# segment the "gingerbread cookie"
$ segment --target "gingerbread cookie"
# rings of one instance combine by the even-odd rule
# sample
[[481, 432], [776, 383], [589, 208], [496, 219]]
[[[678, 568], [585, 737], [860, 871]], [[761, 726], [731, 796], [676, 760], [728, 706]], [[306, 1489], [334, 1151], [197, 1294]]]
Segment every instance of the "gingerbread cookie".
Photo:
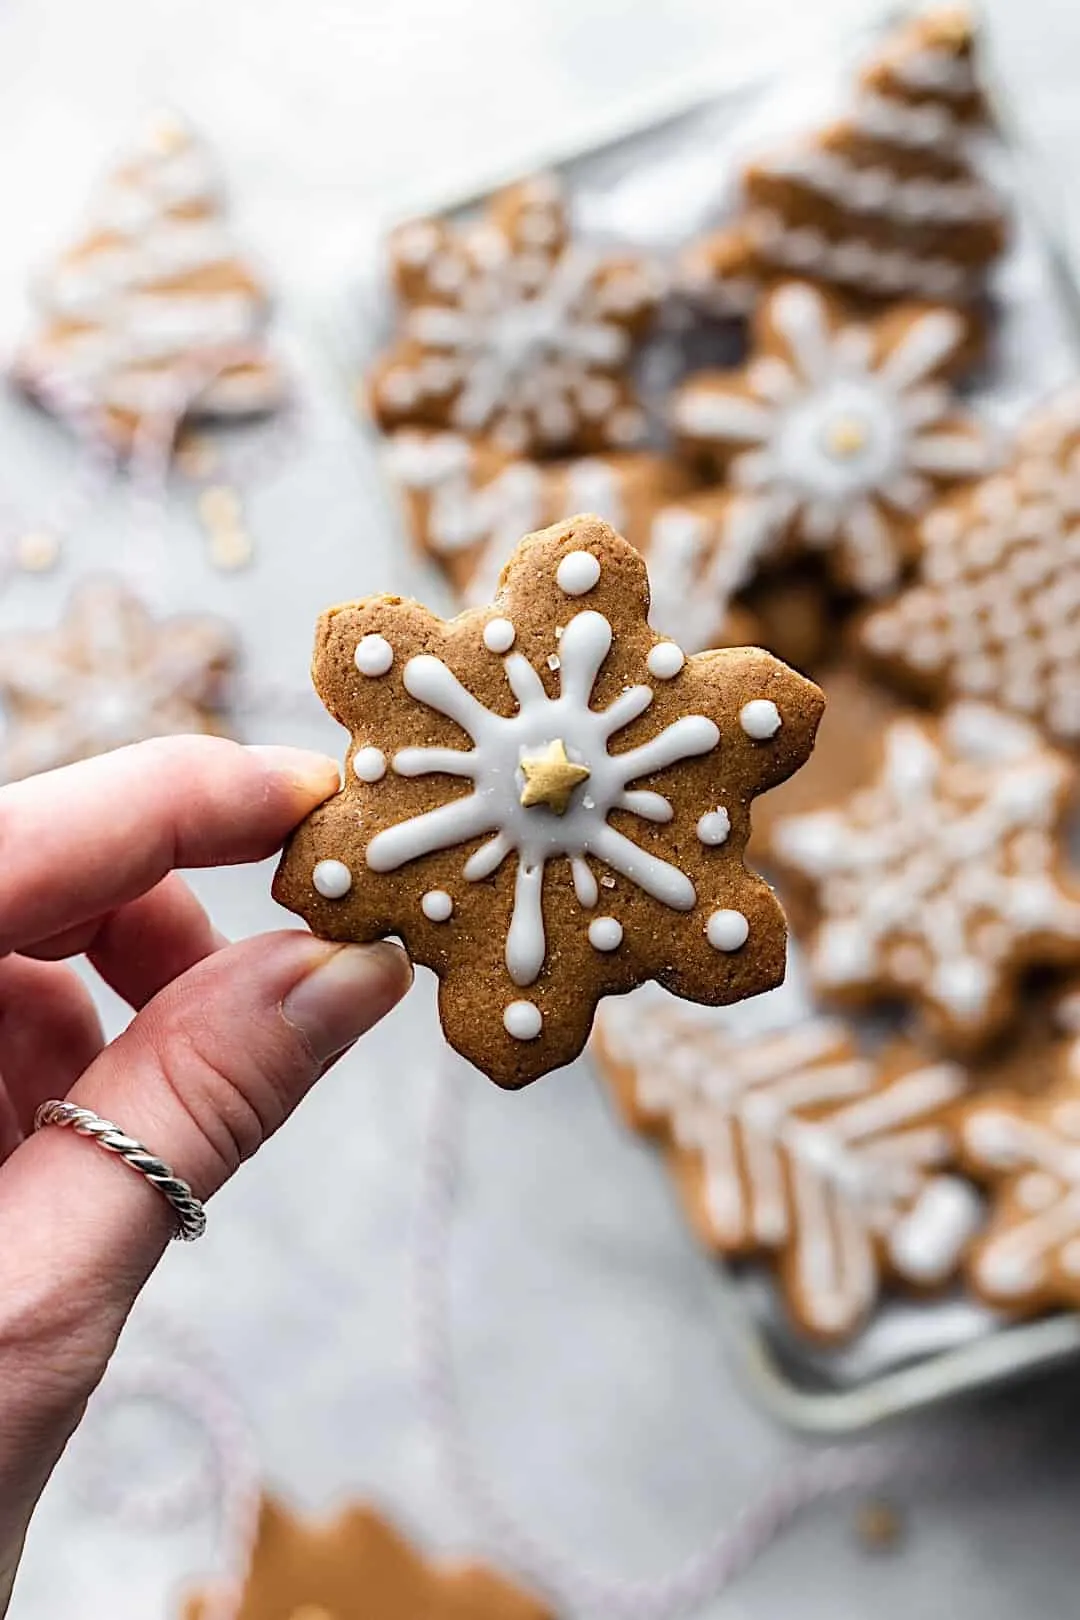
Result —
[[[326, 1525], [306, 1525], [273, 1500], [263, 1500], [256, 1544], [239, 1606], [228, 1610], [232, 1620], [555, 1620], [549, 1608], [481, 1564], [428, 1562], [373, 1507], [354, 1506]], [[212, 1598], [194, 1597], [185, 1608], [185, 1620], [212, 1620], [222, 1609]]]
[[918, 528], [918, 580], [892, 602], [868, 616], [861, 628], [860, 645], [875, 664], [921, 696], [933, 698], [973, 697], [990, 700], [1036, 722], [1059, 743], [1080, 743], [1080, 390], [1070, 390], [1036, 418], [1020, 436], [1008, 468], [931, 509]]
[[886, 1280], [923, 1293], [948, 1282], [978, 1221], [979, 1201], [971, 1188], [948, 1170], [956, 1151], [949, 1113], [966, 1088], [962, 1069], [893, 1052], [872, 1060], [860, 1055], [848, 1030], [833, 1021], [814, 1020], [780, 1032], [747, 1038], [726, 1028], [721, 1015], [705, 1017], [645, 995], [605, 1004], [598, 1017], [594, 1050], [631, 1125], [661, 1137], [694, 1228], [709, 1247], [729, 1258], [770, 1257], [792, 1320], [803, 1333], [825, 1342], [844, 1341], [864, 1325]]
[[974, 1290], [989, 1304], [1026, 1315], [1062, 1307], [1080, 1308], [1080, 1045], [1071, 1041], [1061, 1053], [1058, 1082], [1048, 1096], [1026, 1099], [1007, 1092], [980, 1098], [965, 1107], [958, 1130], [963, 1156], [970, 1173], [989, 1184], [992, 1210], [985, 1232], [972, 1248], [967, 1275]]
[[912, 1002], [924, 1013], [936, 1037], [951, 1049], [978, 1050], [1015, 1015], [1019, 979], [1032, 966], [1080, 962], [1080, 896], [1065, 876], [1061, 833], [1076, 774], [1031, 728], [999, 711], [969, 704], [955, 706], [938, 723], [907, 717], [894, 720], [882, 737], [882, 763], [873, 781], [830, 808], [776, 820], [767, 833], [768, 858], [789, 880], [794, 907], [809, 910], [816, 923], [807, 948], [816, 986], [823, 996], [860, 1006], [882, 998]]
[[436, 219], [415, 221], [396, 231], [389, 246], [401, 310], [401, 336], [375, 367], [367, 388], [372, 411], [384, 429], [424, 424], [491, 439], [497, 449], [513, 454], [556, 454], [626, 448], [642, 440], [646, 422], [628, 371], [635, 341], [651, 319], [662, 286], [656, 268], [633, 256], [604, 256], [573, 239], [567, 204], [557, 178], [543, 174], [498, 194], [483, 217], [457, 226]]
[[0, 705], [7, 721], [0, 745], [0, 774], [12, 780], [155, 736], [193, 732], [224, 733], [238, 648], [229, 626], [206, 614], [155, 619], [125, 584], [104, 576], [81, 583], [73, 593], [62, 621], [55, 630], [18, 632], [0, 639]]
[[917, 299], [972, 308], [984, 293], [988, 271], [1003, 251], [1009, 234], [1005, 201], [983, 173], [971, 137], [984, 135], [989, 118], [976, 73], [974, 29], [969, 14], [949, 6], [911, 20], [890, 36], [860, 75], [845, 115], [753, 160], [742, 175], [740, 208], [733, 221], [687, 250], [679, 280], [692, 297], [713, 309], [746, 310], [754, 291], [788, 274], [808, 278], [867, 304]]
[[691, 454], [722, 474], [746, 499], [744, 544], [748, 571], [770, 556], [801, 551], [824, 552], [835, 579], [852, 590], [873, 596], [894, 587], [915, 543], [915, 522], [939, 492], [986, 470], [989, 458], [985, 433], [952, 400], [940, 380], [964, 335], [964, 322], [954, 310], [903, 306], [868, 324], [851, 324], [821, 290], [802, 282], [783, 283], [763, 303], [756, 318], [752, 360], [739, 372], [703, 372], [682, 384], [671, 407], [674, 425]]
[[443, 623], [416, 603], [381, 596], [331, 610], [319, 623], [314, 680], [327, 707], [352, 734], [345, 788], [296, 830], [278, 871], [274, 895], [326, 938], [362, 941], [400, 934], [413, 958], [437, 972], [442, 1026], [452, 1046], [503, 1086], [518, 1087], [575, 1057], [585, 1044], [597, 1000], [655, 978], [679, 995], [710, 1004], [731, 1002], [774, 985], [784, 977], [783, 916], [769, 888], [742, 866], [752, 797], [796, 770], [810, 752], [823, 701], [817, 688], [759, 649], [732, 649], [691, 656], [649, 629], [647, 572], [639, 555], [600, 519], [582, 516], [526, 538], [505, 568], [494, 605]]
[[187, 125], [172, 115], [157, 117], [110, 177], [93, 205], [83, 233], [35, 288], [42, 329], [22, 350], [16, 362], [16, 376], [27, 389], [53, 405], [57, 388], [74, 393], [96, 410], [100, 426], [122, 447], [128, 446], [145, 420], [174, 422], [178, 416], [233, 417], [263, 413], [279, 405], [283, 394], [281, 372], [264, 344], [269, 307], [266, 290], [239, 253], [224, 219], [214, 168], [201, 142]]

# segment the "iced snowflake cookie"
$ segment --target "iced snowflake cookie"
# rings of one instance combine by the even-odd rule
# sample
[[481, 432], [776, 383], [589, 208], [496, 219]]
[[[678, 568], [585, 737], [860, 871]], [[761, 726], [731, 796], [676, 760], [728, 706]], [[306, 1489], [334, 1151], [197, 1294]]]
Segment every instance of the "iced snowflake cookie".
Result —
[[[362, 1615], [373, 1620], [555, 1620], [548, 1608], [481, 1564], [427, 1561], [374, 1508], [353, 1506], [329, 1522], [306, 1525], [273, 1500], [263, 1501], [254, 1550], [239, 1606], [227, 1608], [232, 1620], [355, 1620]], [[184, 1620], [214, 1620], [223, 1613], [220, 1595], [190, 1600]]]
[[1080, 391], [1071, 390], [1038, 415], [1020, 436], [1008, 467], [934, 507], [918, 528], [918, 579], [895, 600], [869, 615], [861, 627], [860, 644], [875, 664], [918, 695], [943, 700], [962, 696], [991, 700], [1038, 723], [1055, 740], [1075, 746], [1080, 742]]
[[1048, 749], [1035, 730], [998, 710], [961, 703], [936, 722], [906, 717], [895, 720], [882, 736], [882, 761], [872, 781], [832, 807], [775, 820], [764, 841], [768, 862], [786, 876], [794, 916], [815, 919], [809, 942], [809, 961], [819, 993], [844, 1004], [862, 1005], [884, 998], [913, 1003], [926, 1017], [936, 1037], [952, 1050], [977, 1051], [1016, 1014], [1018, 982], [1030, 966], [1080, 962], [1080, 891], [1069, 884], [1064, 865], [1060, 832], [1076, 782], [1072, 765]]
[[804, 282], [787, 282], [765, 299], [756, 317], [753, 355], [742, 371], [700, 373], [681, 385], [672, 404], [673, 425], [692, 455], [724, 475], [744, 498], [742, 551], [747, 574], [768, 558], [799, 550], [824, 552], [836, 581], [862, 594], [878, 594], [894, 586], [914, 546], [915, 522], [940, 492], [987, 470], [989, 459], [986, 436], [975, 422], [961, 412], [940, 380], [964, 335], [964, 323], [952, 309], [903, 306], [867, 325], [849, 322], [821, 291]]
[[1071, 1041], [1062, 1049], [1057, 1083], [1048, 1096], [1022, 1098], [1006, 1092], [977, 1099], [964, 1109], [959, 1130], [964, 1162], [972, 1175], [988, 1184], [992, 1205], [986, 1231], [972, 1249], [967, 1274], [973, 1289], [991, 1305], [1027, 1315], [1055, 1308], [1080, 1306], [1080, 1044]]
[[989, 117], [978, 83], [971, 15], [950, 6], [913, 19], [891, 35], [861, 73], [848, 104], [833, 121], [756, 158], [743, 172], [739, 210], [728, 224], [688, 249], [678, 278], [693, 298], [721, 313], [747, 312], [761, 288], [786, 275], [800, 275], [868, 304], [917, 299], [972, 308], [984, 293], [988, 271], [1009, 239], [1006, 202], [984, 174], [976, 140], [985, 137]]
[[949, 1113], [966, 1088], [963, 1070], [896, 1051], [872, 1059], [861, 1056], [845, 1026], [821, 1019], [751, 1038], [725, 1027], [722, 1014], [707, 1015], [644, 995], [605, 1004], [598, 1014], [594, 1051], [629, 1124], [661, 1139], [693, 1226], [706, 1246], [730, 1258], [767, 1257], [774, 1263], [787, 1308], [800, 1331], [821, 1341], [843, 1341], [864, 1325], [886, 1281], [916, 1292], [930, 1292], [950, 1281], [979, 1218], [979, 1200], [971, 1187], [949, 1171], [957, 1150]]
[[41, 328], [18, 355], [15, 372], [24, 386], [52, 404], [57, 385], [96, 406], [101, 425], [124, 448], [146, 419], [175, 419], [179, 413], [208, 418], [261, 414], [279, 405], [283, 392], [281, 373], [264, 344], [269, 305], [265, 289], [241, 255], [226, 224], [215, 169], [203, 145], [188, 126], [171, 115], [154, 119], [95, 197], [81, 235], [34, 288]]
[[375, 416], [384, 429], [424, 424], [491, 439], [497, 448], [513, 454], [555, 454], [625, 448], [642, 440], [645, 422], [628, 370], [635, 339], [650, 321], [661, 288], [655, 268], [636, 258], [602, 256], [572, 238], [567, 206], [557, 179], [546, 174], [509, 188], [494, 199], [483, 218], [458, 226], [433, 219], [415, 221], [397, 230], [389, 245], [401, 311], [400, 336], [369, 377], [368, 396]]
[[123, 582], [103, 577], [85, 581], [75, 589], [62, 622], [55, 629], [11, 634], [0, 639], [0, 703], [6, 722], [0, 742], [0, 775], [10, 780], [53, 768], [127, 744], [170, 733], [224, 733], [237, 654], [236, 640], [227, 624], [206, 614], [156, 619]]
[[584, 516], [527, 537], [508, 563], [493, 605], [443, 623], [417, 604], [382, 596], [330, 610], [319, 624], [314, 665], [315, 683], [330, 712], [352, 732], [344, 790], [301, 825], [283, 856], [274, 894], [325, 938], [366, 941], [394, 933], [440, 980], [440, 1014], [449, 1043], [503, 1086], [517, 1087], [574, 1058], [585, 1044], [597, 1000], [652, 978], [689, 999], [714, 1004], [732, 1002], [779, 983], [784, 972], [785, 922], [770, 889], [742, 865], [752, 797], [796, 770], [810, 752], [822, 702], [818, 689], [759, 649], [731, 649], [692, 656], [649, 629], [647, 576], [639, 555], [602, 520]]

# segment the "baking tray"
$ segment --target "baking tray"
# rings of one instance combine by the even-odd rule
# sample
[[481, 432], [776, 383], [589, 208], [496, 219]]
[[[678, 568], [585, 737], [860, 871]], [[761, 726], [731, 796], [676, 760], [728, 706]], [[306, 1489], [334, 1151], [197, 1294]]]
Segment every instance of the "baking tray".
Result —
[[[480, 207], [496, 187], [548, 167], [562, 174], [577, 227], [599, 245], [667, 256], [726, 217], [740, 160], [758, 148], [835, 116], [855, 64], [882, 34], [910, 12], [890, 6], [856, 34], [824, 42], [819, 56], [788, 70], [746, 61], [737, 74], [696, 80], [625, 114], [619, 126], [603, 125], [570, 148], [542, 146], [507, 170], [499, 167], [431, 197], [421, 190], [371, 234], [365, 268], [331, 318], [328, 347], [351, 387], [393, 331], [393, 315], [380, 248], [387, 230], [420, 212], [463, 216]], [[1080, 1315], [1060, 1314], [1021, 1324], [1007, 1321], [960, 1292], [932, 1302], [886, 1301], [859, 1337], [841, 1348], [816, 1348], [790, 1330], [764, 1269], [716, 1264], [718, 1329], [758, 1403], [786, 1426], [812, 1435], [849, 1435], [942, 1401], [1042, 1373], [1080, 1355]], [[1038, 400], [1080, 375], [1080, 282], [1049, 203], [1047, 179], [1031, 158], [985, 23], [984, 76], [1002, 136], [983, 154], [987, 173], [1011, 199], [1015, 222], [1014, 242], [992, 278], [997, 317], [992, 359], [965, 393], [982, 415], [1007, 432]], [[643, 349], [638, 381], [655, 424], [673, 380], [690, 369], [737, 360], [740, 340], [733, 327], [701, 327], [675, 299], [655, 339]], [[788, 986], [744, 1009], [755, 1026], [789, 1021], [812, 1010], [795, 961]], [[403, 556], [409, 554], [404, 513], [388, 489], [388, 520], [400, 526]]]

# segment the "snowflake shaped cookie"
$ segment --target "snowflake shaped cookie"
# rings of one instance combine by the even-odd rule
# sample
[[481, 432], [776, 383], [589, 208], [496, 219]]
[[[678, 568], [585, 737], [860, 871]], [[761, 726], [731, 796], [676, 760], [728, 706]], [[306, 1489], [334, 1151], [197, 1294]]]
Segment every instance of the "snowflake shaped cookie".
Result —
[[780, 982], [784, 963], [784, 920], [769, 887], [742, 867], [752, 797], [790, 774], [808, 756], [821, 709], [819, 690], [758, 649], [732, 649], [693, 656], [649, 630], [646, 570], [638, 554], [601, 520], [584, 516], [526, 538], [505, 569], [494, 605], [443, 623], [415, 603], [378, 597], [330, 611], [320, 624], [313, 672], [321, 697], [353, 736], [344, 791], [301, 825], [283, 859], [274, 894], [326, 938], [366, 940], [398, 933], [414, 958], [438, 973], [442, 1024], [452, 1045], [501, 1084], [516, 1087], [574, 1058], [585, 1043], [597, 1000], [655, 978], [679, 995], [713, 1004], [734, 1001]]
[[[380, 1620], [488, 1620], [555, 1620], [546, 1606], [482, 1564], [428, 1560], [375, 1509], [366, 1505], [350, 1506], [332, 1521], [307, 1525], [274, 1500], [266, 1498], [261, 1505], [257, 1534], [238, 1603], [227, 1607], [231, 1620], [348, 1620], [359, 1614], [357, 1594], [362, 1592], [364, 1611]], [[184, 1611], [185, 1620], [216, 1620], [223, 1612], [220, 1590], [190, 1599]]]
[[1080, 1044], [1069, 1042], [1059, 1058], [1059, 1081], [1048, 1096], [1027, 1098], [1004, 1092], [979, 1098], [966, 1106], [958, 1129], [964, 1158], [970, 1172], [991, 1187], [991, 1214], [985, 1231], [969, 1257], [968, 1275], [975, 1292], [995, 1306], [1027, 1315], [1064, 1306], [1080, 1308]]
[[979, 1201], [970, 1186], [948, 1171], [956, 1151], [948, 1113], [966, 1087], [959, 1068], [893, 1053], [874, 1061], [860, 1056], [847, 1029], [831, 1021], [813, 1020], [773, 1034], [738, 1035], [717, 1016], [702, 1017], [643, 996], [603, 1006], [597, 1024], [597, 1054], [632, 1125], [662, 1139], [696, 1229], [711, 1248], [728, 1257], [771, 1256], [791, 1316], [803, 1331], [822, 1341], [842, 1341], [864, 1325], [887, 1278], [917, 1292], [939, 1288], [951, 1278], [978, 1219]]
[[635, 339], [650, 321], [660, 289], [657, 272], [641, 259], [603, 257], [571, 239], [567, 208], [557, 179], [544, 174], [497, 195], [483, 218], [457, 227], [438, 220], [414, 221], [393, 235], [391, 253], [402, 313], [400, 338], [377, 365], [368, 385], [373, 411], [383, 428], [427, 424], [491, 439], [497, 448], [513, 454], [624, 448], [642, 440], [645, 422], [628, 370]]
[[1063, 872], [1061, 826], [1074, 785], [1074, 770], [1029, 727], [1001, 712], [966, 703], [952, 708], [939, 724], [904, 718], [893, 722], [883, 735], [883, 762], [874, 781], [834, 808], [777, 820], [768, 831], [771, 859], [801, 888], [818, 920], [808, 948], [816, 986], [822, 993], [855, 1005], [883, 997], [914, 1001], [926, 1013], [941, 1040], [960, 1049], [978, 1048], [1014, 1014], [1017, 978], [1031, 965], [1080, 961], [1080, 894], [1070, 888]]
[[940, 491], [984, 471], [989, 463], [984, 435], [973, 421], [959, 413], [941, 378], [964, 338], [965, 325], [955, 310], [902, 308], [866, 326], [847, 322], [821, 292], [804, 282], [783, 283], [763, 302], [756, 321], [755, 356], [741, 372], [704, 373], [689, 379], [676, 393], [672, 420], [689, 449], [723, 474], [746, 499], [747, 548], [759, 558], [791, 550], [823, 551], [839, 583], [865, 594], [879, 594], [895, 585], [914, 544], [914, 524]]
[[861, 628], [861, 646], [875, 661], [921, 695], [989, 699], [1040, 724], [1054, 739], [1075, 745], [1080, 738], [1080, 396], [1074, 389], [1041, 414], [1022, 437], [1008, 468], [934, 508], [919, 526], [918, 580], [891, 603], [868, 616]]
[[55, 629], [7, 635], [0, 643], [0, 704], [7, 722], [0, 743], [0, 769], [6, 779], [23, 777], [158, 735], [223, 732], [237, 654], [235, 639], [228, 625], [206, 614], [155, 619], [124, 583], [105, 577], [84, 582], [74, 591], [62, 623]]
[[214, 166], [202, 143], [187, 125], [172, 115], [155, 118], [96, 196], [81, 237], [34, 287], [43, 325], [15, 362], [19, 381], [50, 404], [58, 387], [96, 406], [100, 424], [122, 448], [128, 446], [144, 421], [160, 418], [174, 423], [179, 414], [208, 417], [249, 416], [273, 409], [282, 401], [282, 377], [264, 342], [270, 304], [265, 289], [242, 258], [225, 220]]

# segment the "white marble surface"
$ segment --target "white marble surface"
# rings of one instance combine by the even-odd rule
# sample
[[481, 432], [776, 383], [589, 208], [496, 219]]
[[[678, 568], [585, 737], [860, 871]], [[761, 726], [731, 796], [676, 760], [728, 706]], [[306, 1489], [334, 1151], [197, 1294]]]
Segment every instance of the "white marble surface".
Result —
[[[260, 563], [250, 575], [227, 578], [208, 569], [190, 513], [178, 502], [159, 553], [133, 548], [128, 510], [116, 499], [89, 518], [59, 577], [21, 583], [0, 604], [2, 622], [48, 623], [73, 573], [119, 555], [163, 604], [208, 604], [237, 618], [247, 632], [253, 677], [303, 691], [312, 621], [326, 600], [409, 583], [410, 567], [392, 552], [373, 463], [350, 413], [332, 313], [381, 216], [518, 162], [619, 117], [642, 98], [664, 98], [782, 40], [791, 51], [864, 8], [852, 0], [667, 0], [396, 0], [304, 0], [5, 0], [0, 10], [0, 342], [18, 334], [27, 272], [61, 237], [101, 159], [149, 103], [168, 97], [211, 132], [226, 161], [241, 225], [282, 293], [282, 333], [314, 404], [303, 448], [250, 501]], [[582, 1065], [514, 1099], [472, 1084], [468, 1165], [454, 1254], [458, 1352], [470, 1432], [509, 1502], [548, 1540], [596, 1567], [626, 1576], [660, 1572], [695, 1547], [800, 1450], [752, 1409], [721, 1359], [709, 1265], [691, 1246], [650, 1153], [616, 1128]], [[416, 1406], [409, 1346], [408, 1257], [424, 1114], [439, 1054], [430, 984], [423, 982], [214, 1206], [208, 1240], [170, 1255], [151, 1291], [157, 1310], [182, 1316], [214, 1352], [253, 1420], [268, 1479], [313, 1512], [358, 1492], [386, 1501], [433, 1544], [467, 1547], [474, 1531], [444, 1483]], [[961, 1462], [970, 1444], [1022, 1423], [1027, 1438], [998, 1466], [918, 1494], [906, 1545], [889, 1559], [871, 1559], [852, 1539], [849, 1510], [832, 1506], [805, 1520], [709, 1611], [712, 1620], [854, 1620], [865, 1615], [992, 1620], [1073, 1613], [1080, 1474], [1070, 1440], [1080, 1406], [1067, 1380], [1040, 1396], [942, 1416], [932, 1425]], [[163, 1620], [211, 1554], [210, 1526], [140, 1537], [79, 1507], [74, 1493], [77, 1458], [60, 1470], [30, 1542], [14, 1620]], [[1002, 64], [1037, 146], [1054, 158], [1064, 194], [1072, 180], [1080, 16], [1071, 0], [999, 0], [991, 7]], [[4, 503], [38, 512], [69, 466], [62, 438], [7, 400], [0, 407]], [[278, 924], [263, 871], [202, 876], [196, 884], [232, 933]], [[340, 744], [312, 699], [293, 712], [253, 714], [250, 735]]]

